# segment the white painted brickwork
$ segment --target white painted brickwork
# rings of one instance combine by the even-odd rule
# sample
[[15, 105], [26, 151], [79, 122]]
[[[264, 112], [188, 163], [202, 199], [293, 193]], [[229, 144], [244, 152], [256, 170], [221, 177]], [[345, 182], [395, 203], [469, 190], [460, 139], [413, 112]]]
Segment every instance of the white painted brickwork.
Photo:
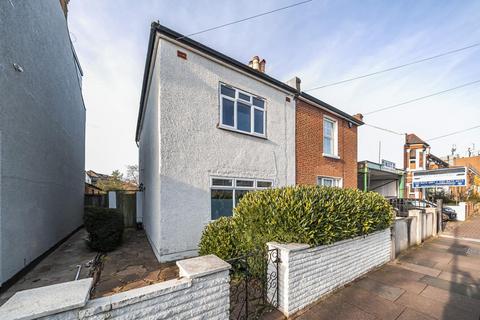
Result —
[[352, 281], [372, 269], [389, 261], [391, 254], [391, 233], [389, 228], [366, 236], [338, 242], [334, 244], [312, 248], [307, 245], [269, 243], [270, 249], [278, 248], [281, 260], [279, 268], [279, 309], [288, 316], [312, 303], [333, 290]]
[[[0, 310], [0, 319], [4, 320], [11, 319], [25, 320], [30, 319], [57, 320], [65, 320], [136, 319], [202, 319], [225, 320], [229, 319], [229, 271], [230, 265], [217, 257], [210, 255], [177, 262], [180, 272], [180, 278], [96, 299], [90, 300], [82, 307], [73, 307], [60, 313], [53, 311], [47, 316], [38, 318], [35, 314], [25, 314], [23, 310]], [[48, 310], [39, 308], [44, 316]], [[66, 289], [65, 296], [70, 295]], [[34, 305], [36, 301], [30, 300]]]

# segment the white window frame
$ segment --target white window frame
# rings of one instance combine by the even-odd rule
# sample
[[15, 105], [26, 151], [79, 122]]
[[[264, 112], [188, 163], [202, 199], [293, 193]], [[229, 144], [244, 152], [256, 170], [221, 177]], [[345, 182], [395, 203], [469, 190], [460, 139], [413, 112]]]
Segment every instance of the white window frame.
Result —
[[[328, 116], [324, 116], [323, 118], [322, 127], [323, 130], [322, 135], [322, 155], [326, 157], [330, 157], [338, 159], [340, 158], [338, 155], [338, 120]], [[333, 130], [331, 140], [332, 138], [333, 154], [325, 152], [324, 138], [325, 130], [325, 122], [327, 121], [333, 124]]]
[[[265, 138], [267, 137], [266, 133], [267, 103], [266, 99], [253, 94], [222, 82], [219, 82], [219, 116], [220, 114], [218, 125], [221, 128], [249, 135]], [[246, 105], [250, 106], [250, 132], [241, 130], [237, 128], [237, 102], [239, 101]], [[233, 102], [234, 104], [234, 122], [233, 126], [223, 124], [223, 100], [224, 98]], [[263, 134], [258, 133], [254, 131], [254, 120], [255, 110], [263, 111]], [[222, 85], [234, 90], [235, 90], [235, 98], [230, 97], [221, 93], [221, 89]], [[264, 105], [264, 109], [253, 104], [253, 98], [255, 98], [263, 101]], [[242, 100], [244, 99], [239, 98], [240, 93], [250, 96], [250, 101]]]
[[[251, 191], [259, 190], [263, 190], [274, 187], [274, 181], [270, 179], [266, 179], [244, 178], [232, 177], [210, 176], [210, 191], [215, 190], [233, 190], [232, 196], [233, 206], [233, 210], [236, 206], [235, 202], [236, 198], [236, 190], [242, 191], [246, 190]], [[232, 180], [232, 186], [219, 186], [213, 185], [213, 179], [217, 179]], [[237, 180], [248, 181], [253, 181], [253, 187], [249, 187], [243, 186], [237, 187]], [[272, 186], [268, 187], [258, 187], [258, 182], [270, 182]], [[210, 218], [212, 214], [212, 209], [210, 206]], [[211, 198], [211, 191], [210, 196]], [[213, 219], [210, 220], [213, 221]], [[232, 214], [233, 216], [233, 211]]]
[[337, 187], [342, 188], [343, 186], [343, 179], [339, 177], [327, 176], [317, 176], [317, 185], [321, 186], [325, 186], [323, 183], [324, 180], [330, 180], [333, 182], [332, 187]]

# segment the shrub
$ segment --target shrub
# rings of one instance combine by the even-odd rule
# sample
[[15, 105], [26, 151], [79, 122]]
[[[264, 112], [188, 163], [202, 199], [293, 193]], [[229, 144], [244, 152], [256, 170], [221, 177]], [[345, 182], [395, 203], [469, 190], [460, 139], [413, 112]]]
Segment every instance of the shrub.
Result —
[[385, 229], [392, 224], [394, 215], [392, 207], [380, 194], [352, 189], [312, 186], [297, 186], [271, 189], [247, 193], [236, 207], [233, 217], [216, 220], [204, 230], [200, 245], [200, 254], [218, 254], [223, 258], [229, 258], [256, 250], [264, 250], [266, 243], [270, 241], [289, 243], [303, 243], [315, 246], [328, 244]]
[[92, 207], [85, 207], [84, 220], [84, 225], [88, 233], [88, 239], [87, 243], [91, 249], [104, 252], [111, 251], [121, 244], [122, 240], [124, 225], [123, 220], [123, 216], [119, 210], [115, 209]]

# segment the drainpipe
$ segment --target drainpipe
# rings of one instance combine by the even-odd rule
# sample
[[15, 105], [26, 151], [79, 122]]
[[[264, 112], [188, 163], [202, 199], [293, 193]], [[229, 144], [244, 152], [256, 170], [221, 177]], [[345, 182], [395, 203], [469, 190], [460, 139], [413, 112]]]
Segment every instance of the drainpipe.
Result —
[[368, 167], [367, 163], [365, 163], [364, 170], [364, 176], [363, 174], [364, 182], [364, 189], [362, 190], [367, 191], [368, 191]]

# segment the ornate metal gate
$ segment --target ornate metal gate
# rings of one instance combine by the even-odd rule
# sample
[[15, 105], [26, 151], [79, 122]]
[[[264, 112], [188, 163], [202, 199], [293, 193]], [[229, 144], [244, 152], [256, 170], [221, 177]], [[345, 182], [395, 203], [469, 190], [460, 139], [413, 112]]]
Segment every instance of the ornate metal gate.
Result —
[[243, 256], [227, 260], [231, 264], [232, 268], [230, 272], [230, 319], [259, 319], [264, 313], [274, 310], [278, 305], [278, 267], [280, 260], [278, 254], [278, 249], [271, 249], [252, 252]]

